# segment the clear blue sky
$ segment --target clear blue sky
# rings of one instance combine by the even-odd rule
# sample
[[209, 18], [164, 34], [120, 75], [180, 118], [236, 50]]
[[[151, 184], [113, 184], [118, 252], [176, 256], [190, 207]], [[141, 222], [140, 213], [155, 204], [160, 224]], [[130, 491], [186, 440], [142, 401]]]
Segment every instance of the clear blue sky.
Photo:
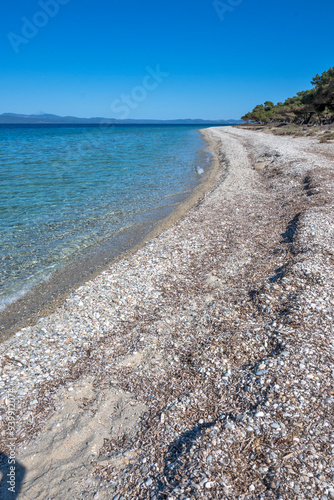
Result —
[[[334, 1], [328, 0], [221, 0], [221, 9], [225, 3], [229, 10], [219, 16], [211, 0], [11, 0], [0, 5], [0, 43], [1, 55], [0, 78], [0, 112], [31, 113], [43, 112], [84, 117], [92, 116], [165, 119], [182, 118], [224, 119], [238, 118], [257, 104], [266, 100], [279, 101], [311, 86], [310, 81], [314, 75], [334, 65]], [[164, 74], [157, 81], [150, 77], [147, 68], [155, 69], [158, 64]], [[132, 93], [132, 100], [123, 107], [124, 101]], [[49, 13], [42, 14], [41, 3]]]

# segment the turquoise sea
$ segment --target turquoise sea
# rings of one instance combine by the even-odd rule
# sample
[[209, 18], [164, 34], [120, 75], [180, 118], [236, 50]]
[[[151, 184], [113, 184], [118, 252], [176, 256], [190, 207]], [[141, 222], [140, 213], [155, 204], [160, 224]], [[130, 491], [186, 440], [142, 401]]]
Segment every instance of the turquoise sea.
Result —
[[119, 126], [101, 129], [97, 127], [13, 126], [0, 126], [0, 310], [16, 299], [22, 296], [35, 285], [47, 279], [57, 270], [89, 249], [95, 248], [125, 228], [130, 228], [147, 221], [154, 221], [172, 212], [178, 202], [186, 198], [195, 185], [199, 183], [210, 164], [210, 153], [205, 151], [205, 144], [197, 128], [185, 126]]

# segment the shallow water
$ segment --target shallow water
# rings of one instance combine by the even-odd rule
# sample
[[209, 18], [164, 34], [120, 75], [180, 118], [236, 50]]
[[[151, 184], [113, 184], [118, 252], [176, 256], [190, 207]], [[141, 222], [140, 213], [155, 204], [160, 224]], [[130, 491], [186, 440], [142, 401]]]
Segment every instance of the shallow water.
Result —
[[149, 221], [154, 221], [171, 212], [178, 201], [185, 198], [202, 178], [210, 163], [210, 155], [202, 149], [205, 145], [198, 131], [192, 127], [170, 127], [144, 126], [114, 127], [105, 129], [76, 127], [12, 127], [0, 127], [0, 310], [17, 298], [89, 249], [96, 247], [123, 229]]

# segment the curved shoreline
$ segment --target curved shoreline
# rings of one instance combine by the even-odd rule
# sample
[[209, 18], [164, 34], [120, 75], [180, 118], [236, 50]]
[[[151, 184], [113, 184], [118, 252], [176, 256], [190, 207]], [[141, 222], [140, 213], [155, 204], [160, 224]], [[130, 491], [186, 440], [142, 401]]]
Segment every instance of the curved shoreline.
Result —
[[159, 220], [155, 222], [149, 222], [138, 224], [122, 230], [98, 246], [88, 250], [79, 257], [54, 273], [49, 279], [33, 287], [26, 294], [7, 306], [4, 310], [0, 311], [0, 343], [21, 329], [35, 324], [41, 318], [52, 314], [59, 306], [74, 290], [95, 277], [119, 260], [129, 257], [147, 242], [182, 219], [192, 207], [199, 203], [203, 196], [215, 186], [220, 174], [219, 162], [215, 150], [215, 142], [204, 129], [199, 131], [204, 139], [208, 144], [205, 148], [213, 153], [211, 164], [202, 181], [192, 189], [190, 195], [183, 201], [176, 203], [176, 208], [167, 216], [160, 218], [164, 210], [168, 211], [169, 206], [156, 208], [160, 213]]
[[[13, 396], [16, 403], [17, 463], [26, 469], [21, 498], [91, 498], [110, 499], [121, 494], [124, 499], [179, 496], [179, 484], [189, 497], [232, 498], [246, 497], [289, 498], [327, 496], [332, 479], [331, 449], [334, 421], [330, 406], [333, 402], [333, 325], [334, 297], [333, 222], [334, 164], [331, 147], [322, 145], [313, 140], [281, 138], [241, 130], [212, 128], [208, 133], [220, 141], [217, 152], [226, 174], [213, 190], [178, 223], [151, 240], [127, 259], [122, 259], [71, 294], [53, 314], [1, 344], [0, 400], [2, 449], [8, 452], [6, 406]], [[317, 473], [321, 456], [321, 476]]]

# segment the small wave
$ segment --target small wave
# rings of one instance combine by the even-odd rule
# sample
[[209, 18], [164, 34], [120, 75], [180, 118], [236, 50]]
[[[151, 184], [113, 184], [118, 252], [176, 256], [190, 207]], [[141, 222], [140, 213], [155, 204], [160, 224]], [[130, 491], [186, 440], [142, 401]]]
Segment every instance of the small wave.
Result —
[[19, 292], [15, 293], [4, 299], [0, 299], [0, 312], [2, 311], [11, 304], [22, 297], [29, 291], [29, 287], [26, 288], [28, 289], [21, 289]]
[[11, 304], [15, 302], [21, 298], [25, 295], [35, 286], [50, 279], [53, 273], [50, 273], [42, 275], [42, 272], [39, 273], [39, 278], [34, 277], [30, 282], [24, 285], [18, 290], [12, 290], [13, 293], [7, 292], [6, 297], [2, 298], [0, 297], [0, 312], [4, 310]]

